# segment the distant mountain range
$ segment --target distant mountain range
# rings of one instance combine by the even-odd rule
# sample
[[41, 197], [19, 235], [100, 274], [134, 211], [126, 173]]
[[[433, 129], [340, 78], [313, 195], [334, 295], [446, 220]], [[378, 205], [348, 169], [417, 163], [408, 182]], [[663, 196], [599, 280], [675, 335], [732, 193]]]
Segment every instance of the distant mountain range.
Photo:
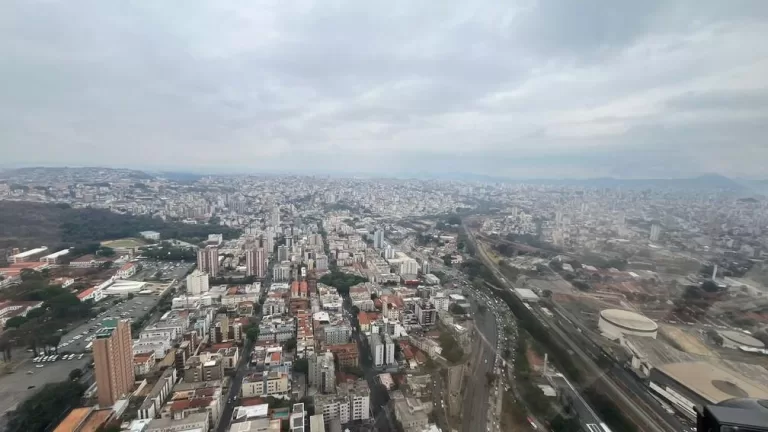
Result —
[[[747, 194], [753, 193], [768, 194], [768, 179], [764, 180], [734, 179], [717, 174], [709, 174], [687, 178], [651, 179], [626, 179], [609, 177], [578, 179], [525, 179], [467, 173], [425, 173], [418, 175], [410, 173], [393, 176], [400, 178], [435, 179], [500, 183], [517, 183], [570, 186], [593, 188], [660, 189], [713, 190], [727, 190]], [[117, 178], [125, 177], [135, 180], [161, 178], [184, 183], [193, 183], [207, 174], [185, 172], [121, 169], [98, 167], [28, 167], [0, 171], [0, 181], [26, 180], [27, 181], [47, 175], [77, 181], [113, 181]], [[374, 174], [339, 174], [331, 177], [382, 178]], [[287, 173], [284, 175], [303, 175], [300, 173]]]
[[[754, 181], [740, 181], [716, 174], [710, 174], [687, 178], [655, 179], [625, 179], [609, 177], [578, 179], [520, 179], [496, 176], [459, 173], [440, 175], [439, 178], [455, 180], [508, 183], [518, 183], [548, 185], [572, 186], [594, 188], [657, 189], [719, 190], [728, 190], [740, 192], [747, 192], [758, 189], [761, 184], [768, 188], [768, 180]], [[428, 178], [431, 176], [425, 175], [420, 178]]]

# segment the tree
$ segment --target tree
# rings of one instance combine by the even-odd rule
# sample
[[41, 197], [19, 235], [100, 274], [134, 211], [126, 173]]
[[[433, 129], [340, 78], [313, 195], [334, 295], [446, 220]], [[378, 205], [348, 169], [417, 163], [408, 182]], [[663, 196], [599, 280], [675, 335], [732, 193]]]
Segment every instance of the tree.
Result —
[[27, 318], [23, 316], [16, 316], [7, 320], [5, 326], [6, 329], [13, 328], [18, 328], [27, 321]]
[[131, 300], [136, 297], [135, 296], [133, 293], [129, 293], [127, 296], [128, 301], [129, 300]]
[[85, 387], [79, 383], [70, 381], [64, 381], [59, 383], [46, 385], [22, 403], [13, 411], [8, 414], [9, 418], [6, 430], [10, 432], [42, 432], [48, 429], [51, 424], [62, 418], [67, 411], [79, 405], [79, 401], [85, 391]]
[[116, 255], [115, 250], [109, 247], [103, 246], [96, 251], [96, 255], [98, 256], [105, 257], [112, 257]]
[[23, 282], [33, 281], [37, 280], [38, 281], [43, 280], [43, 277], [41, 273], [34, 270], [25, 268], [26, 269], [22, 269], [20, 273], [20, 277]]
[[69, 372], [69, 378], [71, 381], [75, 381], [79, 380], [82, 375], [82, 370], [80, 369], [74, 369]]
[[252, 342], [257, 340], [259, 335], [259, 330], [258, 326], [251, 324], [250, 324], [246, 326], [245, 331], [246, 337]]
[[45, 314], [45, 310], [42, 308], [38, 307], [30, 310], [29, 309], [26, 315], [27, 320], [31, 320], [39, 317]]
[[308, 360], [305, 358], [301, 359], [297, 359], [293, 364], [293, 367], [294, 371], [306, 374], [308, 373]]
[[291, 338], [287, 340], [286, 340], [283, 345], [283, 350], [286, 351], [292, 351], [296, 349], [297, 345], [297, 341], [295, 338]]
[[442, 257], [443, 262], [445, 266], [450, 267], [452, 266], [452, 256], [449, 254], [447, 254]]
[[456, 315], [462, 315], [466, 314], [466, 310], [463, 307], [456, 303], [452, 303], [449, 307], [449, 312], [450, 312]]

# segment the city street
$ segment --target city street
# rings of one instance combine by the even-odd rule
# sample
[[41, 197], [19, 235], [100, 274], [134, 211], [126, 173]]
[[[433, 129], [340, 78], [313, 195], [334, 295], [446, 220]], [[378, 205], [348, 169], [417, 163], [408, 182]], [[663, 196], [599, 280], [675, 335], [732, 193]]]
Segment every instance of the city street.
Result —
[[[247, 338], [242, 348], [240, 360], [235, 374], [230, 381], [230, 386], [222, 412], [217, 430], [217, 432], [224, 432], [228, 431], [232, 416], [235, 407], [239, 405], [239, 395], [242, 385], [242, 381], [244, 377], [249, 371], [249, 365], [251, 357], [251, 352], [252, 342]], [[266, 298], [271, 282], [269, 276], [263, 282], [259, 303], [262, 304]], [[261, 311], [255, 315], [256, 322], [260, 322], [263, 316]], [[271, 268], [267, 275], [271, 275]]]

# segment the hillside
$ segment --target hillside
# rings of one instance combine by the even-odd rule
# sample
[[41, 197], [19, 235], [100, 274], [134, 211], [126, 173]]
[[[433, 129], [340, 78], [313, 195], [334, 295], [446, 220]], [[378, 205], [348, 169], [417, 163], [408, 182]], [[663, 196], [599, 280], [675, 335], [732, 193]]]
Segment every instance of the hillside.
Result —
[[122, 215], [103, 209], [76, 209], [60, 204], [48, 204], [14, 201], [0, 201], [0, 257], [4, 258], [9, 248], [16, 247], [26, 248], [45, 245], [52, 249], [78, 244], [136, 236], [141, 231], [151, 230], [160, 232], [163, 239], [174, 238], [197, 244], [212, 233], [223, 233], [226, 239], [240, 235], [238, 230], [210, 224], [193, 225], [176, 222], [166, 222], [160, 219], [143, 216]]

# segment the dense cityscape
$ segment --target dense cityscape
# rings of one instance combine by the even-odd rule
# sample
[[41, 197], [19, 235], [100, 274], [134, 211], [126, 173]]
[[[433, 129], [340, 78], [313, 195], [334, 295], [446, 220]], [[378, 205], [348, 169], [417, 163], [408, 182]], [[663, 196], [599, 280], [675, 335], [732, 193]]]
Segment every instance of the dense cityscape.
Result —
[[128, 432], [385, 431], [695, 431], [698, 408], [737, 398], [768, 399], [768, 265], [768, 202], [763, 195], [722, 177], [636, 187], [601, 185], [292, 176], [206, 176], [104, 168], [22, 168], [0, 172], [0, 347], [3, 351], [0, 402], [4, 431], [124, 431]]

